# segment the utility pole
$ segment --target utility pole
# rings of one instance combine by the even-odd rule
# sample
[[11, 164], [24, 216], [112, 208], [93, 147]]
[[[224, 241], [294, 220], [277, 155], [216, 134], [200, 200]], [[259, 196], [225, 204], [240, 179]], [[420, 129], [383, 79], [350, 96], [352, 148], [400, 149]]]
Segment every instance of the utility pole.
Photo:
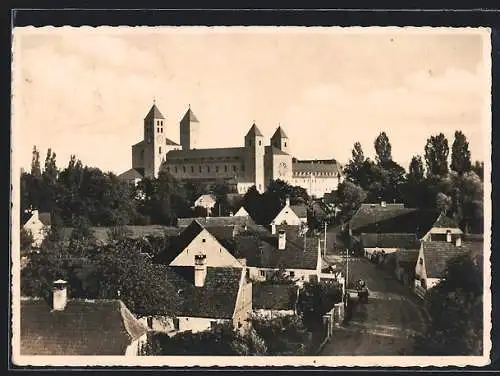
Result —
[[327, 237], [327, 223], [325, 220], [324, 225], [324, 244], [323, 257], [326, 257]]
[[350, 251], [346, 250], [346, 288], [347, 288], [349, 272], [349, 252]]

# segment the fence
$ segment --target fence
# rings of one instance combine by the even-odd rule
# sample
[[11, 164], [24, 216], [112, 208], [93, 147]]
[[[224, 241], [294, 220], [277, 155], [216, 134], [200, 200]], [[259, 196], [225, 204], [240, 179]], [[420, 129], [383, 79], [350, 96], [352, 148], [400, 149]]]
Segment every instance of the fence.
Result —
[[322, 336], [324, 337], [317, 351], [319, 353], [323, 348], [329, 340], [333, 334], [334, 327], [339, 326], [343, 323], [344, 317], [344, 303], [342, 302], [334, 305], [334, 307], [330, 311], [323, 315], [323, 327], [322, 325], [323, 331]]

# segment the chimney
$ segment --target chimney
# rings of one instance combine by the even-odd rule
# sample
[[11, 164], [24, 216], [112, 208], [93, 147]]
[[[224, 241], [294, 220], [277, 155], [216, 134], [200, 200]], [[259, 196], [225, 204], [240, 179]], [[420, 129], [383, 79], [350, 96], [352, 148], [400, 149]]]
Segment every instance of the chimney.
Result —
[[67, 302], [67, 282], [63, 280], [60, 279], [53, 282], [53, 310], [56, 311], [62, 311], [65, 309]]
[[286, 206], [290, 206], [290, 198], [288, 195], [286, 198]]
[[271, 232], [273, 235], [276, 234], [276, 225], [273, 221], [271, 224]]
[[386, 207], [386, 201], [381, 201], [381, 207]]
[[446, 235], [446, 241], [449, 243], [453, 242], [452, 241], [451, 231], [449, 230], [447, 230]]
[[284, 230], [280, 230], [278, 236], [278, 249], [280, 250], [284, 250], [286, 247], [286, 233]]
[[461, 247], [461, 237], [462, 236], [458, 235], [455, 241], [456, 247]]
[[237, 259], [240, 264], [245, 267], [246, 267], [247, 263], [246, 265], [246, 258], [241, 258]]
[[206, 255], [204, 254], [197, 254], [199, 255], [195, 255], [195, 274], [194, 278], [196, 287], [202, 287], [204, 286], [207, 273], [206, 259]]

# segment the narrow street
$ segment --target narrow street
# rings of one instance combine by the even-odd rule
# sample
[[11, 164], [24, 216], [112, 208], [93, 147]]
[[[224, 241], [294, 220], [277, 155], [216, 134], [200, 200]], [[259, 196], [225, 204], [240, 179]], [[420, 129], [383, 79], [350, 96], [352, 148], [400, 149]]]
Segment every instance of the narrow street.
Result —
[[[408, 355], [412, 353], [414, 336], [422, 332], [425, 326], [425, 315], [416, 297], [411, 294], [408, 288], [398, 281], [386, 271], [364, 258], [350, 258], [349, 265], [349, 281], [360, 279], [365, 280], [370, 291], [368, 304], [357, 303], [354, 308], [352, 317], [346, 325], [336, 329], [330, 341], [322, 350], [322, 355]], [[336, 259], [334, 255], [327, 255], [326, 259]], [[335, 237], [335, 234], [331, 233], [331, 238]]]

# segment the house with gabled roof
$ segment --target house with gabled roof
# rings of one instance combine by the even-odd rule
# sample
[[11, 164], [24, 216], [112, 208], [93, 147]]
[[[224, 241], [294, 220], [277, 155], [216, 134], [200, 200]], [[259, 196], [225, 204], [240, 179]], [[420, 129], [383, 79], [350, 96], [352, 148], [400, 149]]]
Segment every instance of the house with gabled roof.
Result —
[[307, 224], [307, 206], [304, 204], [290, 205], [290, 200], [287, 196], [285, 204], [272, 219], [271, 224], [278, 225], [285, 224], [295, 226]]
[[50, 230], [51, 226], [51, 214], [48, 212], [40, 212], [37, 210], [33, 210], [28, 220], [24, 223], [23, 228], [31, 234], [33, 238], [32, 246], [36, 248], [40, 247], [41, 244], [47, 235]]
[[65, 281], [59, 280], [54, 282], [53, 302], [49, 305], [44, 299], [36, 298], [21, 298], [20, 325], [20, 355], [25, 356], [43, 355], [48, 356], [105, 356], [136, 356], [141, 354], [142, 347], [147, 341], [147, 328], [135, 318], [122, 301], [117, 299], [111, 300], [102, 299], [90, 300], [68, 298]]
[[257, 316], [268, 318], [279, 316], [293, 315], [296, 314], [296, 305], [298, 301], [299, 287], [293, 284], [277, 283], [254, 283], [252, 287], [252, 302], [253, 314]]
[[166, 332], [170, 337], [184, 331], [198, 332], [208, 330], [216, 324], [221, 323], [231, 323], [234, 328], [243, 331], [247, 330], [249, 326], [249, 319], [252, 309], [252, 284], [248, 281], [243, 268], [225, 267], [211, 267], [207, 265], [205, 254], [201, 251], [193, 256], [191, 266], [178, 266], [156, 265], [159, 275], [163, 275], [166, 283], [170, 284], [177, 293], [175, 301], [166, 296], [165, 305], [175, 304], [169, 308], [169, 314], [160, 311], [156, 312], [146, 312], [140, 320], [147, 325], [150, 330]]
[[420, 242], [415, 233], [406, 234], [408, 233], [361, 233], [361, 244], [363, 248], [365, 257], [371, 258], [374, 253], [381, 253], [386, 255], [391, 254], [404, 249], [419, 249], [420, 245]]
[[244, 229], [245, 228], [258, 226], [251, 217], [233, 216], [220, 216], [218, 217], [205, 217], [183, 218], [179, 218], [177, 223], [178, 227], [182, 228], [188, 226], [195, 220], [199, 223], [205, 227], [210, 227], [233, 226], [237, 226]]
[[415, 266], [415, 291], [419, 297], [423, 298], [428, 290], [432, 288], [445, 278], [445, 271], [448, 263], [455, 258], [459, 256], [468, 254], [473, 255], [482, 253], [483, 243], [479, 241], [462, 241], [461, 237], [457, 236], [454, 241], [422, 241], [418, 256], [417, 262]]

